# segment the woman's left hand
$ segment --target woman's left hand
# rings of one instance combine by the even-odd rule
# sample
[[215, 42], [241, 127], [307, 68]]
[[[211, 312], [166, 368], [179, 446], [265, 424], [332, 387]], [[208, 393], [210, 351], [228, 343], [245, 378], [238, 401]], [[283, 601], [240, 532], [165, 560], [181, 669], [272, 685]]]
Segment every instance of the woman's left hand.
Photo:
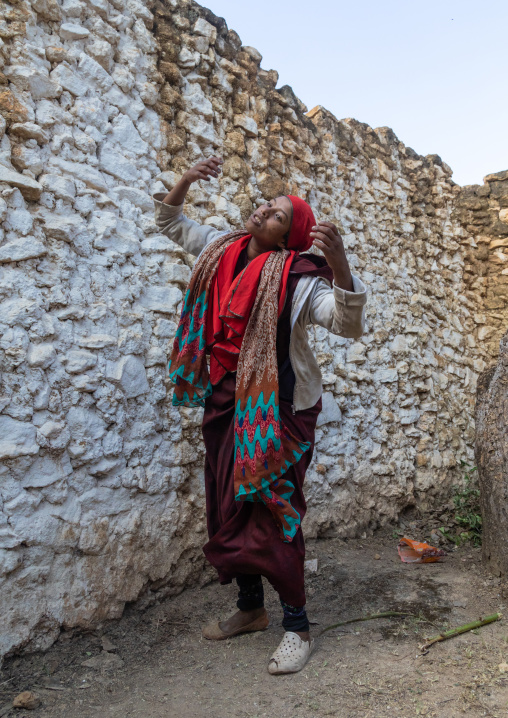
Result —
[[353, 291], [353, 282], [346, 256], [342, 238], [333, 222], [324, 221], [320, 221], [312, 229], [309, 236], [313, 237], [313, 245], [322, 251], [327, 262], [333, 272], [335, 284], [340, 287], [348, 291]]

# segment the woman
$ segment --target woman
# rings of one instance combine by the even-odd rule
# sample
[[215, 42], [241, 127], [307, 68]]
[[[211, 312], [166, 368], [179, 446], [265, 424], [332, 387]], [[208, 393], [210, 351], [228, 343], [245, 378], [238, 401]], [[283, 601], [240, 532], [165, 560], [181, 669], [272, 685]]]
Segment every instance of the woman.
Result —
[[[304, 666], [313, 648], [306, 612], [303, 569], [305, 550], [300, 524], [306, 509], [303, 491], [304, 476], [312, 457], [316, 421], [321, 408], [321, 374], [307, 341], [306, 325], [314, 322], [344, 337], [359, 337], [363, 331], [363, 307], [367, 298], [363, 283], [351, 274], [340, 235], [331, 222], [316, 222], [310, 206], [298, 197], [280, 196], [262, 205], [248, 218], [244, 230], [225, 234], [209, 226], [202, 226], [182, 215], [182, 205], [192, 182], [218, 177], [222, 160], [216, 156], [192, 166], [168, 194], [154, 195], [158, 230], [198, 257], [190, 280], [169, 365], [170, 377], [175, 384], [173, 404], [204, 406], [203, 433], [206, 452], [205, 481], [209, 541], [204, 548], [205, 555], [219, 573], [220, 583], [230, 583], [234, 577], [239, 585], [238, 611], [228, 619], [203, 628], [205, 639], [218, 640], [268, 627], [268, 616], [264, 608], [262, 576], [266, 577], [281, 597], [285, 634], [267, 669], [273, 674], [296, 672]], [[301, 254], [313, 245], [323, 251], [324, 258], [313, 254]]]

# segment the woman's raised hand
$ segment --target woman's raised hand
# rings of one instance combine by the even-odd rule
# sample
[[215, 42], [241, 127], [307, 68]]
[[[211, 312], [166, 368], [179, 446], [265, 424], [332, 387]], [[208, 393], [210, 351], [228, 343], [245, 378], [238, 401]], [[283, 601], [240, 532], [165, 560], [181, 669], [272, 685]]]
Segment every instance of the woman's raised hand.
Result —
[[183, 204], [188, 191], [192, 183], [203, 179], [209, 182], [212, 177], [217, 178], [220, 172], [223, 161], [220, 157], [213, 156], [213, 157], [201, 161], [185, 172], [179, 181], [165, 197], [163, 203], [175, 206]]
[[209, 181], [212, 177], [217, 178], [221, 170], [221, 165], [223, 164], [223, 160], [218, 157], [214, 156], [199, 162], [184, 173], [183, 178], [190, 184], [202, 179]]
[[313, 245], [321, 250], [334, 275], [334, 281], [337, 286], [348, 291], [353, 291], [353, 281], [346, 256], [342, 238], [334, 224], [327, 221], [320, 221], [312, 229], [310, 235], [313, 239]]

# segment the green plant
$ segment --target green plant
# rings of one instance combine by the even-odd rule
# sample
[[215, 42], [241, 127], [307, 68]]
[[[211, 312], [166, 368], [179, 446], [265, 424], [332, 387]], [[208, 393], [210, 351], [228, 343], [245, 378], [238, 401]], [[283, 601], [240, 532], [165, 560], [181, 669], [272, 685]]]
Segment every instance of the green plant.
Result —
[[453, 486], [453, 501], [455, 509], [454, 519], [456, 524], [461, 530], [454, 535], [443, 526], [439, 529], [445, 538], [459, 546], [470, 541], [476, 547], [481, 546], [482, 523], [482, 519], [480, 511], [480, 491], [478, 486], [476, 473], [478, 467], [474, 467], [461, 460], [461, 466], [466, 469], [464, 476], [464, 485], [461, 487], [457, 486]]
[[455, 516], [455, 520], [459, 526], [463, 527], [464, 531], [460, 535], [464, 541], [471, 541], [475, 547], [481, 546], [482, 520], [480, 509], [480, 492], [477, 479], [477, 467], [471, 467], [468, 463], [461, 461], [462, 466], [466, 468], [463, 488], [455, 487], [455, 493], [453, 499], [456, 511]]
[[457, 544], [457, 538], [456, 536], [451, 534], [449, 530], [445, 527], [441, 527], [438, 529], [445, 539], [450, 542], [453, 543]]

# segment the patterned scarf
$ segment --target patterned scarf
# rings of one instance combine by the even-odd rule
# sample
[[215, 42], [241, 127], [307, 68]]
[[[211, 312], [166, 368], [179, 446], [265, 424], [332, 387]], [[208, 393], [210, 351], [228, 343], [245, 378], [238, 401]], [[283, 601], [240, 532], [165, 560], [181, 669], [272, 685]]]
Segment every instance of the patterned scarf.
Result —
[[[235, 501], [262, 502], [269, 509], [285, 542], [292, 541], [300, 525], [300, 515], [292, 506], [290, 500], [295, 485], [283, 475], [310, 447], [310, 442], [301, 442], [289, 431], [280, 418], [277, 356], [276, 351], [277, 321], [284, 304], [289, 269], [295, 252], [287, 250], [267, 252], [257, 257], [234, 279], [234, 269], [239, 255], [249, 242], [250, 236], [238, 230], [209, 243], [197, 259], [185, 297], [169, 365], [169, 376], [174, 385], [173, 405], [203, 406], [213, 387], [227, 371], [236, 371], [234, 434], [234, 479]], [[207, 350], [210, 354], [210, 373], [207, 364]]]

